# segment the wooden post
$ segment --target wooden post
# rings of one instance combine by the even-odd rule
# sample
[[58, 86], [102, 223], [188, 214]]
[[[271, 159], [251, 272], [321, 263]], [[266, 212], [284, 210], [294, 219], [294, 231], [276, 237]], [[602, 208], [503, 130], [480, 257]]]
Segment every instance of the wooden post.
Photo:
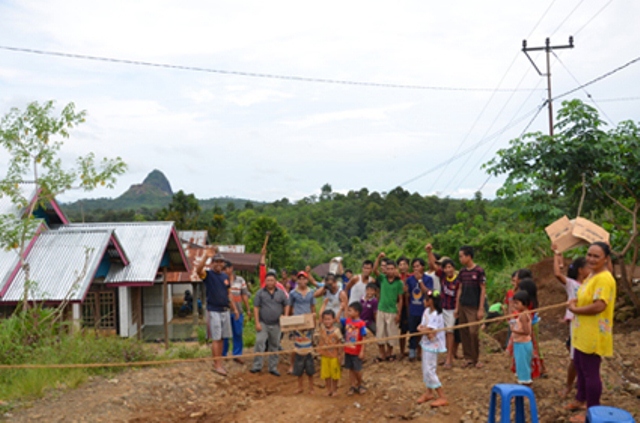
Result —
[[143, 340], [142, 331], [143, 316], [142, 297], [142, 287], [135, 287], [131, 289], [136, 291], [136, 305], [135, 305], [137, 312], [136, 316], [137, 332], [137, 336], [139, 340]]
[[168, 312], [167, 308], [168, 296], [167, 271], [166, 265], [162, 270], [163, 274], [163, 317], [164, 335], [164, 339], [165, 349], [169, 349], [169, 341], [168, 318]]
[[193, 285], [193, 320], [194, 330], [198, 323], [199, 321], [198, 302], [200, 300], [199, 291], [200, 284], [196, 282], [195, 282], [191, 285]]

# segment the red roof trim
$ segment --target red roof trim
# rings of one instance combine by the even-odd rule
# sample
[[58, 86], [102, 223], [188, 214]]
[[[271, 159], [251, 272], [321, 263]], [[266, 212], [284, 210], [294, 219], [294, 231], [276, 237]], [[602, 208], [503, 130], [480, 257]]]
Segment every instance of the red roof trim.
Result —
[[[35, 242], [40, 234], [46, 227], [44, 223], [40, 223], [37, 230], [35, 234], [30, 241], [25, 250], [23, 255], [23, 259], [27, 259], [26, 258], [35, 244]], [[0, 292], [0, 297], [4, 297], [10, 286], [13, 281], [17, 275], [20, 269], [20, 263], [18, 263], [8, 278], [4, 288]]]

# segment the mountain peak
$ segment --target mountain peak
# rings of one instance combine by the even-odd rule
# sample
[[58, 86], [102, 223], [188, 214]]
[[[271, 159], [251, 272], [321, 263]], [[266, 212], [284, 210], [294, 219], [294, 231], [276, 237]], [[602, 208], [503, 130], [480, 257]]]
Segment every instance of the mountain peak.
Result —
[[159, 189], [159, 190], [168, 195], [171, 196], [173, 195], [172, 189], [168, 179], [166, 177], [161, 171], [155, 169], [147, 175], [142, 184], [143, 185], [152, 186]]

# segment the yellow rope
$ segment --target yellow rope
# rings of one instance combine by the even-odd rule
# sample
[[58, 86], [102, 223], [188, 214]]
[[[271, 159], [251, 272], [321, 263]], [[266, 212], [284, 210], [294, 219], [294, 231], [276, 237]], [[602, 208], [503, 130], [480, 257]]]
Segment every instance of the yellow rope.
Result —
[[[211, 361], [214, 357], [201, 357], [203, 358], [180, 359], [147, 361], [108, 363], [89, 363], [67, 364], [18, 364], [12, 365], [4, 364], [0, 365], [0, 370], [19, 369], [60, 369], [83, 368], [104, 368], [127, 367], [139, 367], [154, 366]], [[396, 339], [409, 338], [415, 336], [421, 336], [421, 333], [409, 333], [406, 334], [382, 338], [374, 338], [346, 344], [339, 344], [327, 346], [319, 346], [305, 349], [305, 351], [316, 351], [326, 349], [341, 348], [347, 346], [362, 345], [374, 343], [380, 343]], [[488, 323], [492, 323], [510, 319], [516, 317], [516, 314], [512, 314], [483, 320], [433, 330], [433, 332], [447, 331], [477, 326]], [[297, 353], [296, 349], [269, 352], [256, 352], [235, 356], [218, 357], [215, 359], [222, 360], [245, 359], [275, 355]], [[556, 304], [529, 311], [529, 313], [538, 313], [562, 307], [566, 307], [566, 302]]]

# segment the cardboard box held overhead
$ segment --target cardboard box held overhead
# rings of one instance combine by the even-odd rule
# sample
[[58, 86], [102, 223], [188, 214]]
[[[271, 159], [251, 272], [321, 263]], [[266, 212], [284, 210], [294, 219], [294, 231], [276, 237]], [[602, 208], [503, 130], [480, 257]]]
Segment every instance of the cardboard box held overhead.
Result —
[[562, 217], [545, 228], [545, 230], [551, 241], [556, 244], [557, 252], [562, 252], [598, 241], [609, 243], [609, 233], [599, 226], [585, 218], [578, 218], [574, 220], [569, 220], [567, 216]]

